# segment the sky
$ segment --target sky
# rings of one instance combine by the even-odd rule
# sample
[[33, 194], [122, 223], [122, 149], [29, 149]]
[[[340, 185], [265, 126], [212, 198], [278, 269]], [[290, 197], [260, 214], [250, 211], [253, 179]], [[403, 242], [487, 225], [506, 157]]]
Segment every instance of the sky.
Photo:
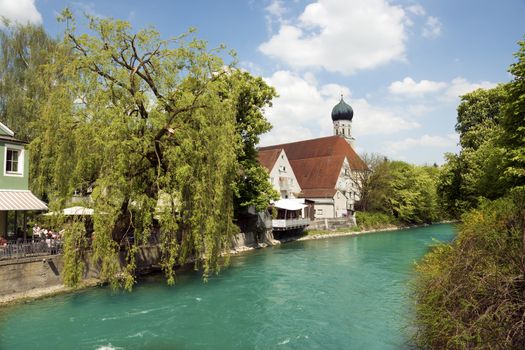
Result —
[[60, 37], [65, 25], [56, 22], [56, 15], [67, 6], [79, 17], [84, 13], [130, 21], [135, 30], [153, 26], [166, 38], [176, 36], [195, 26], [199, 38], [207, 41], [211, 48], [223, 44], [237, 52], [239, 67], [264, 78], [280, 94], [264, 112], [274, 128], [261, 137], [261, 146], [333, 135], [331, 111], [342, 97], [354, 110], [352, 131], [358, 153], [378, 153], [389, 158], [417, 164], [442, 164], [444, 152], [458, 152], [458, 136], [454, 129], [459, 96], [478, 88], [490, 88], [513, 79], [506, 69], [515, 61], [513, 54], [518, 48], [517, 41], [525, 39], [525, 0], [288, 0], [193, 0], [151, 1], [117, 0], [68, 1], [60, 0], [0, 0], [0, 15], [17, 22], [42, 24], [53, 37]]

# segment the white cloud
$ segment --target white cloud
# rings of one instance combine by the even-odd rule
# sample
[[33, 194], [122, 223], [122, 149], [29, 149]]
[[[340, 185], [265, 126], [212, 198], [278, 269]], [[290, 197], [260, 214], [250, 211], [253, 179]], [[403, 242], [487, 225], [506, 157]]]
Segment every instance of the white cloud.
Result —
[[416, 122], [401, 116], [396, 113], [390, 108], [386, 108], [379, 106], [370, 105], [365, 99], [355, 99], [351, 104], [354, 110], [353, 129], [357, 139], [360, 135], [370, 135], [379, 134], [383, 135], [394, 134], [401, 131], [415, 129], [420, 127], [420, 124]]
[[406, 77], [401, 81], [395, 81], [390, 84], [388, 89], [391, 95], [398, 97], [411, 98], [421, 98], [433, 94], [442, 101], [452, 101], [456, 102], [459, 96], [479, 88], [488, 89], [495, 87], [498, 84], [488, 81], [484, 81], [477, 83], [473, 83], [462, 77], [456, 77], [450, 82], [440, 82], [428, 80], [422, 80], [418, 82], [414, 81], [411, 77]]
[[419, 16], [423, 16], [427, 13], [426, 12], [422, 5], [418, 4], [413, 4], [415, 5], [408, 6], [407, 9], [410, 12], [415, 15]]
[[260, 65], [254, 62], [250, 61], [240, 61], [239, 64], [241, 70], [247, 71], [254, 75], [258, 76], [262, 75], [263, 71]]
[[425, 134], [418, 138], [407, 138], [401, 141], [387, 143], [387, 153], [391, 155], [397, 155], [399, 152], [415, 148], [422, 148], [420, 147], [429, 148], [451, 149], [455, 148], [458, 142], [459, 138], [457, 134], [449, 134], [445, 136], [434, 136]]
[[[42, 23], [42, 17], [35, 5], [35, 0], [0, 0], [0, 15], [6, 18], [11, 21], [23, 24], [29, 23], [38, 24]], [[3, 27], [3, 23], [0, 20], [0, 28]]]
[[488, 89], [496, 87], [497, 84], [492, 82], [487, 81], [483, 81], [479, 83], [472, 83], [462, 77], [454, 78], [446, 91], [445, 98], [455, 100], [460, 96], [467, 93], [479, 88]]
[[429, 113], [435, 109], [431, 106], [424, 104], [415, 104], [413, 105], [407, 105], [406, 110], [412, 115], [418, 117], [426, 114]]
[[439, 37], [441, 33], [442, 25], [438, 18], [432, 16], [428, 16], [427, 20], [423, 29], [423, 33], [422, 34], [424, 37], [433, 39]]
[[[301, 15], [295, 19], [281, 22], [278, 32], [267, 41], [259, 46], [260, 51], [269, 56], [280, 60], [295, 68], [323, 68], [329, 71], [350, 75], [361, 69], [369, 69], [392, 61], [404, 59], [406, 35], [405, 27], [406, 13], [400, 6], [391, 5], [387, 0], [319, 0], [311, 4], [307, 5]], [[277, 6], [270, 11], [282, 15], [281, 9]]]
[[282, 0], [272, 0], [269, 5], [265, 8], [268, 13], [276, 17], [282, 17], [284, 14], [286, 10], [283, 5], [283, 4]]
[[444, 82], [439, 82], [427, 80], [422, 80], [419, 82], [414, 81], [411, 77], [406, 77], [401, 81], [396, 81], [390, 84], [389, 88], [389, 92], [395, 95], [409, 97], [421, 97], [426, 94], [435, 93], [445, 88], [448, 85]]
[[270, 77], [265, 79], [268, 83], [276, 88], [279, 95], [273, 102], [273, 107], [266, 110], [265, 115], [274, 127], [272, 131], [261, 138], [261, 145], [267, 145], [333, 135], [333, 129], [331, 115], [332, 109], [337, 103], [342, 93], [346, 102], [350, 104], [354, 110], [353, 133], [357, 140], [364, 135], [380, 134], [381, 135], [394, 134], [400, 131], [418, 128], [419, 124], [396, 114], [390, 109], [372, 105], [365, 99], [351, 99], [351, 92], [347, 87], [336, 84], [319, 85], [310, 72], [302, 76], [288, 71], [277, 71]]

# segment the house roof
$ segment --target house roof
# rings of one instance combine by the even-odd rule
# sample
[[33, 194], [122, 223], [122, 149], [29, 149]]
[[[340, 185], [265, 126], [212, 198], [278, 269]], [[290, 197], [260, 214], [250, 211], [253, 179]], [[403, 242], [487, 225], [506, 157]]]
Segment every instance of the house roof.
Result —
[[7, 135], [13, 137], [14, 137], [14, 132], [10, 129], [4, 124], [0, 122], [0, 135]]
[[303, 191], [313, 189], [335, 189], [340, 172], [345, 158], [347, 159], [352, 170], [368, 170], [367, 166], [343, 137], [339, 136], [330, 136], [321, 138], [296, 142], [265, 147], [260, 148], [259, 154], [265, 153], [270, 154], [271, 151], [284, 150], [293, 169], [295, 175], [300, 186]]
[[298, 198], [333, 198], [337, 191], [336, 189], [332, 188], [320, 188], [316, 189], [310, 189], [302, 190], [300, 194], [299, 192]]
[[284, 149], [289, 161], [310, 158], [333, 156], [345, 156], [348, 160], [351, 169], [356, 170], [368, 170], [367, 166], [343, 137], [339, 136], [331, 136], [327, 137], [301, 141], [291, 143], [276, 145], [265, 147], [261, 147], [258, 151], [265, 151], [279, 149]]
[[282, 151], [283, 150], [279, 148], [277, 149], [272, 149], [261, 151], [260, 149], [258, 153], [258, 158], [261, 165], [263, 165], [270, 173], [273, 168], [279, 156]]
[[302, 190], [318, 188], [335, 188], [345, 156], [334, 155], [336, 156], [330, 156], [310, 158], [289, 161], [292, 167], [300, 186]]
[[28, 142], [17, 139], [14, 137], [4, 135], [0, 135], [0, 141], [4, 141], [9, 143], [18, 144], [27, 144]]

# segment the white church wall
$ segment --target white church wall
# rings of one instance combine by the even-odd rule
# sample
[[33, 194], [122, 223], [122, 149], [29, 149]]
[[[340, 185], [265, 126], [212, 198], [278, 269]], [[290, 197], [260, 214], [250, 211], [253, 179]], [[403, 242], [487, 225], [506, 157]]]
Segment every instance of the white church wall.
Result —
[[295, 198], [295, 194], [301, 192], [301, 188], [300, 188], [292, 168], [287, 157], [286, 158], [286, 153], [282, 150], [269, 175], [273, 188], [280, 194], [281, 198]]

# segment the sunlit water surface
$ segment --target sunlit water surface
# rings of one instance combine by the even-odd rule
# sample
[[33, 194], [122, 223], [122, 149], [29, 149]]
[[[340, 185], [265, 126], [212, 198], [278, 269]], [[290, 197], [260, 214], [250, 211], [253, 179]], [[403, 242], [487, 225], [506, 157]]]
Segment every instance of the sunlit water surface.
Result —
[[114, 293], [107, 288], [98, 288], [36, 301], [0, 310], [0, 349], [318, 349], [408, 349], [411, 330], [410, 323], [412, 315], [408, 284], [414, 272], [414, 263], [422, 257], [434, 239], [447, 242], [454, 237], [454, 227], [450, 225], [436, 225], [430, 227], [321, 240], [289, 243], [282, 246], [259, 250], [232, 258], [231, 266], [204, 284], [199, 273], [183, 273], [174, 287], [168, 287], [159, 276], [149, 277], [136, 286], [132, 293]]

